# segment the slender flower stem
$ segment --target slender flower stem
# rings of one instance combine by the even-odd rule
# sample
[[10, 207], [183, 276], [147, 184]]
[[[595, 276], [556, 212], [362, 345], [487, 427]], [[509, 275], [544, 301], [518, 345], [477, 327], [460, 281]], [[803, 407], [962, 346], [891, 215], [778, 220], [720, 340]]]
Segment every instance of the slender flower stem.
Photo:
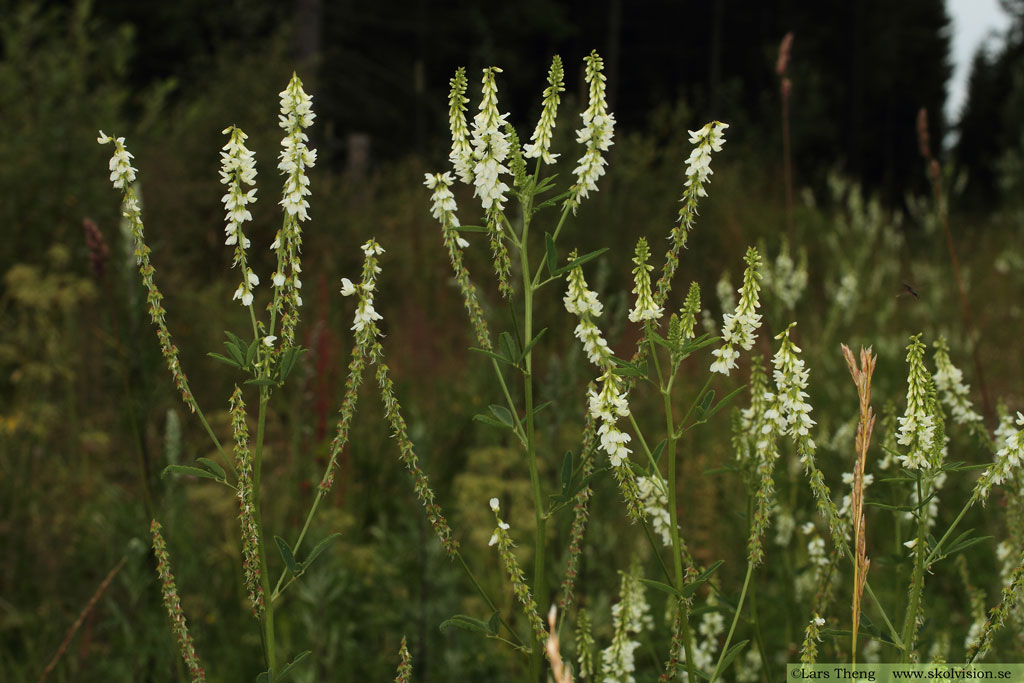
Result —
[[[921, 598], [923, 591], [925, 563], [925, 541], [927, 526], [923, 515], [924, 507], [918, 507], [918, 532], [915, 547], [915, 565], [912, 577], [907, 611], [905, 618], [902, 634], [903, 647], [901, 659], [902, 664], [909, 662], [915, 639], [917, 614], [920, 607]], [[922, 473], [918, 469], [916, 485], [918, 501], [923, 501], [923, 489], [921, 481]]]
[[740, 596], [727, 637], [723, 645], [713, 673], [710, 679], [709, 683], [713, 683], [718, 679], [725, 655], [728, 651], [736, 626], [741, 614], [744, 601], [750, 585], [750, 581], [754, 567], [753, 563], [748, 562], [747, 570]]
[[[668, 488], [670, 523], [670, 530], [672, 542], [674, 579], [676, 591], [683, 591], [682, 551], [678, 528], [677, 476], [676, 457], [676, 441], [671, 400], [671, 383], [663, 391], [666, 425], [666, 447], [668, 462]], [[689, 626], [689, 609], [686, 600], [680, 600], [679, 604], [683, 641], [686, 654], [686, 663], [689, 681], [697, 681], [694, 658], [692, 633]], [[652, 347], [652, 356], [656, 359], [657, 355]]]
[[961, 509], [958, 515], [947, 530], [928, 555], [924, 563], [926, 568], [930, 566], [943, 545], [960, 523], [967, 512], [977, 500], [977, 495], [972, 495]]
[[[534, 502], [536, 531], [535, 537], [533, 591], [537, 604], [546, 604], [547, 598], [545, 565], [546, 557], [546, 521], [543, 504], [543, 496], [537, 464], [533, 402], [532, 349], [525, 355], [524, 385], [527, 456]], [[528, 344], [532, 339], [533, 323], [533, 289], [529, 278], [530, 268], [527, 247], [530, 208], [527, 204], [524, 208], [524, 217], [520, 253], [521, 268], [524, 288], [524, 344]], [[530, 674], [532, 681], [537, 681], [540, 677], [543, 655], [543, 646], [535, 632], [531, 636], [531, 651]]]
[[193, 398], [191, 406], [217, 449], [224, 463], [237, 482], [238, 475], [233, 463], [224, 450], [222, 445], [210, 426], [204, 414]]
[[[262, 510], [261, 479], [266, 412], [269, 395], [266, 387], [261, 387], [257, 434], [253, 467], [253, 489], [256, 524], [259, 531], [260, 576], [264, 594], [272, 597], [270, 586], [265, 537], [262, 522]], [[276, 659], [274, 633], [274, 608], [272, 598], [265, 601], [265, 607], [262, 618], [264, 650], [268, 669], [276, 669]]]

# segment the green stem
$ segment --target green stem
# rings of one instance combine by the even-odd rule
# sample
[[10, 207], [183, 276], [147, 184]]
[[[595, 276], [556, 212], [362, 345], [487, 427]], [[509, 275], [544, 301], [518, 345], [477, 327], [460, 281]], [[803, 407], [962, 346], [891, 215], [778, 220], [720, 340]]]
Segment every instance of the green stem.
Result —
[[233, 463], [224, 450], [219, 440], [213, 431], [198, 404], [193, 397], [191, 402], [191, 406], [216, 447], [224, 463], [232, 474], [237, 482], [238, 475]]
[[[524, 385], [527, 456], [534, 502], [535, 514], [534, 596], [539, 608], [543, 611], [547, 601], [545, 562], [546, 520], [543, 507], [543, 497], [537, 464], [533, 406], [532, 349], [525, 355]], [[524, 207], [524, 220], [521, 243], [520, 258], [524, 289], [524, 344], [532, 340], [533, 320], [533, 290], [529, 278], [530, 268], [527, 250], [527, 242], [529, 227], [528, 207]], [[543, 647], [536, 633], [531, 633], [531, 650], [530, 673], [531, 681], [535, 682], [540, 679], [543, 654]]]
[[[470, 569], [461, 553], [457, 551], [456, 556], [465, 572], [473, 585], [492, 611], [497, 612], [499, 611], [492, 600], [477, 579], [471, 569]], [[522, 640], [519, 636], [498, 612], [500, 622], [511, 635], [514, 639], [517, 647], [523, 647]]]
[[259, 534], [260, 579], [265, 597], [262, 619], [264, 648], [267, 667], [271, 670], [276, 669], [276, 659], [274, 633], [274, 609], [270, 584], [265, 539], [262, 522], [262, 500], [260, 483], [261, 479], [263, 448], [268, 395], [266, 387], [261, 387], [259, 412], [253, 470], [254, 517]]
[[[925, 542], [926, 530], [925, 508], [919, 505], [917, 513], [918, 527], [917, 542], [915, 546], [915, 565], [911, 580], [910, 593], [902, 634], [903, 647], [901, 659], [902, 664], [908, 662], [912, 651], [917, 614], [923, 590], [925, 562]], [[919, 503], [923, 500], [923, 489], [921, 481], [922, 476], [920, 470], [917, 473], [916, 486], [917, 490], [917, 499]]]
[[972, 494], [950, 526], [931, 551], [925, 560], [925, 567], [930, 566], [932, 562], [938, 554], [944, 543], [958, 526], [967, 512], [977, 500], [977, 496]]
[[[760, 627], [760, 623], [757, 612], [756, 589], [756, 582], [749, 588], [751, 620], [754, 630], [756, 643], [762, 662], [766, 663], [770, 661], [768, 653]], [[753, 518], [754, 499], [748, 489], [747, 513], [748, 525], [752, 524]], [[762, 667], [768, 683], [772, 683], [773, 676], [772, 675], [773, 667], [766, 665]]]
[[[683, 588], [682, 559], [682, 550], [678, 527], [677, 477], [676, 456], [676, 439], [674, 435], [674, 426], [670, 386], [663, 390], [667, 440], [666, 447], [668, 462], [668, 490], [670, 521], [670, 530], [672, 542], [674, 579], [676, 590], [681, 592]], [[679, 605], [688, 676], [689, 681], [697, 681], [693, 649], [693, 640], [688, 621], [689, 617], [689, 609], [686, 600], [679, 600]], [[657, 355], [652, 346], [652, 354], [657, 367]]]
[[754, 567], [753, 563], [748, 562], [746, 574], [740, 596], [727, 637], [723, 645], [713, 673], [710, 679], [709, 683], [715, 683], [719, 676], [725, 655], [728, 651], [736, 626], [741, 614], [744, 601], [749, 588], [750, 582]]

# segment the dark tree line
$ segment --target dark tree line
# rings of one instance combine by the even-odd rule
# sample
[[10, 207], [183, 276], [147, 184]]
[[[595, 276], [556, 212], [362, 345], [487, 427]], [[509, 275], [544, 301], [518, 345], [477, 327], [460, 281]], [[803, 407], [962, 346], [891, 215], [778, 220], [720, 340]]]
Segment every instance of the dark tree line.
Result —
[[[133, 24], [137, 43], [130, 76], [139, 87], [158, 78], [177, 77], [181, 93], [201, 87], [206, 66], [223, 50], [244, 51], [286, 33], [295, 65], [315, 91], [323, 124], [318, 142], [326, 159], [343, 164], [352, 132], [368, 134], [374, 158], [392, 158], [412, 150], [433, 156], [443, 153], [448, 81], [456, 66], [466, 65], [472, 74], [493, 63], [505, 69], [500, 82], [502, 105], [522, 131], [528, 132], [538, 111], [546, 66], [552, 54], [560, 53], [567, 65], [568, 94], [583, 95], [577, 66], [591, 49], [598, 49], [606, 59], [610, 96], [622, 130], [643, 128], [658, 104], [686, 101], [697, 122], [713, 117], [735, 123], [731, 138], [778, 164], [780, 144], [778, 77], [774, 69], [779, 40], [790, 30], [795, 34], [790, 72], [793, 88], [790, 108], [798, 186], [821, 176], [824, 169], [841, 168], [892, 199], [925, 187], [914, 139], [914, 118], [919, 107], [929, 108], [934, 139], [940, 139], [947, 123], [941, 118], [949, 75], [950, 24], [943, 0], [818, 0], [765, 0], [757, 2], [734, 0], [522, 0], [506, 3], [337, 0], [234, 0], [222, 3], [190, 0], [162, 3], [104, 0], [92, 9], [109, 25]], [[979, 74], [974, 91], [983, 92], [985, 77]]]

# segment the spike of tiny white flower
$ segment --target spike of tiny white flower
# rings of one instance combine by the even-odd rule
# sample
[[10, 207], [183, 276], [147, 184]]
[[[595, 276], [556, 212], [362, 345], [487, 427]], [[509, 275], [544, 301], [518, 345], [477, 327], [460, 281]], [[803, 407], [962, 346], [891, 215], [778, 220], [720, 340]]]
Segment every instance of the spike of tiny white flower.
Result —
[[924, 366], [923, 359], [925, 347], [920, 339], [920, 335], [915, 335], [908, 346], [907, 360], [909, 368], [908, 376], [907, 407], [904, 415], [898, 419], [900, 425], [898, 443], [909, 447], [908, 452], [900, 457], [903, 466], [909, 469], [927, 469], [931, 467], [928, 456], [933, 444], [935, 428], [935, 422], [928, 405], [928, 389], [931, 380]]
[[664, 309], [655, 304], [651, 290], [650, 273], [654, 268], [647, 263], [650, 253], [646, 239], [640, 238], [637, 244], [633, 261], [636, 265], [633, 271], [635, 285], [632, 291], [637, 295], [635, 304], [629, 315], [629, 321], [638, 322], [658, 319], [663, 315]]
[[969, 397], [969, 385], [964, 384], [962, 371], [953, 364], [950, 358], [948, 344], [943, 336], [934, 343], [935, 352], [934, 357], [937, 369], [933, 377], [936, 387], [942, 396], [942, 401], [949, 410], [954, 422], [958, 424], [968, 424], [981, 423], [983, 419], [981, 415], [974, 410]]
[[470, 100], [464, 96], [468, 85], [464, 67], [459, 67], [455, 75], [450, 81], [451, 90], [449, 96], [449, 125], [452, 137], [452, 145], [449, 159], [461, 181], [467, 184], [472, 183], [474, 178], [473, 168], [474, 164], [473, 151], [469, 141], [469, 132], [465, 118], [466, 105]]
[[119, 137], [115, 138], [100, 131], [97, 141], [101, 144], [114, 143], [115, 151], [109, 162], [110, 179], [115, 189], [125, 189], [129, 185], [134, 182], [137, 176], [137, 169], [131, 165], [131, 160], [135, 157], [124, 148], [125, 137]]
[[252, 290], [260, 281], [247, 265], [246, 250], [251, 243], [244, 234], [243, 227], [244, 222], [253, 220], [248, 205], [256, 201], [256, 188], [246, 190], [245, 185], [251, 186], [255, 184], [256, 171], [254, 155], [243, 143], [247, 138], [245, 133], [235, 126], [230, 126], [221, 132], [230, 136], [229, 140], [222, 148], [221, 156], [222, 164], [220, 174], [222, 183], [228, 187], [228, 191], [221, 197], [226, 211], [225, 245], [235, 245], [233, 267], [241, 264], [243, 279], [233, 299], [240, 299], [243, 306], [251, 306], [253, 299]]
[[543, 107], [542, 114], [529, 143], [523, 146], [523, 153], [526, 158], [541, 158], [545, 164], [553, 164], [559, 155], [549, 152], [552, 138], [552, 134], [556, 124], [557, 112], [560, 101], [559, 93], [565, 90], [563, 80], [563, 69], [561, 59], [557, 54], [553, 59], [549, 71], [548, 80], [549, 86], [544, 90]]
[[697, 196], [703, 197], [708, 196], [703, 184], [710, 183], [709, 179], [713, 172], [710, 167], [711, 153], [720, 151], [724, 142], [723, 131], [730, 125], [715, 121], [707, 124], [698, 131], [688, 131], [690, 135], [689, 141], [697, 146], [692, 151], [687, 161], [686, 175], [688, 179], [685, 184], [688, 187], [695, 185]]
[[717, 358], [711, 365], [711, 371], [727, 375], [737, 366], [736, 361], [739, 355], [735, 345], [750, 351], [756, 338], [756, 332], [761, 324], [761, 316], [756, 311], [759, 306], [759, 286], [761, 259], [756, 247], [749, 247], [745, 256], [747, 267], [744, 273], [744, 280], [739, 292], [741, 297], [733, 314], [723, 314], [723, 323], [722, 336], [725, 344], [711, 353]]
[[586, 81], [589, 87], [589, 106], [581, 115], [583, 127], [577, 131], [577, 142], [586, 144], [586, 150], [574, 171], [576, 182], [571, 189], [571, 193], [564, 206], [571, 208], [575, 213], [582, 199], [587, 198], [590, 191], [597, 191], [597, 180], [604, 175], [607, 162], [601, 153], [607, 151], [613, 143], [615, 120], [614, 115], [608, 112], [605, 89], [606, 78], [603, 73], [603, 60], [595, 50], [585, 59], [586, 67]]
[[[997, 444], [1001, 445], [995, 456], [995, 462], [987, 468], [975, 486], [974, 495], [984, 501], [987, 497], [992, 486], [1001, 484], [1012, 476], [1017, 469], [1024, 463], [1024, 429], [1016, 430], [1012, 426], [1014, 418], [1006, 417], [1001, 422], [1000, 427], [996, 431]], [[1016, 425], [1024, 427], [1024, 414], [1017, 412]]]
[[480, 198], [483, 209], [488, 212], [501, 211], [506, 200], [505, 194], [510, 188], [500, 179], [501, 174], [508, 174], [509, 170], [503, 163], [509, 154], [509, 144], [504, 128], [508, 114], [499, 114], [495, 74], [502, 72], [499, 67], [490, 67], [483, 70], [482, 87], [482, 97], [478, 114], [474, 117], [472, 134], [473, 156], [475, 163], [473, 170], [475, 190], [473, 195]]

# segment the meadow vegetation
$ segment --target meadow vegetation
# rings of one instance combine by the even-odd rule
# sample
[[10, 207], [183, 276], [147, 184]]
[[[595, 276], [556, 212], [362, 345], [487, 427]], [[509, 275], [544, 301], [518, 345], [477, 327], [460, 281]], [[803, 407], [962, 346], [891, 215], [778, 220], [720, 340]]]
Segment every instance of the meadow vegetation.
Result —
[[[1024, 288], [1021, 207], [1008, 202], [982, 215], [958, 213], [956, 169], [920, 164], [941, 191], [888, 207], [840, 173], [795, 187], [788, 206], [779, 150], [727, 142], [737, 126], [697, 120], [685, 101], [653, 110], [646, 130], [619, 135], [605, 99], [601, 56], [565, 55], [538, 77], [536, 119], [508, 125], [499, 69], [457, 70], [449, 85], [450, 155], [403, 157], [357, 178], [316, 161], [316, 101], [287, 70], [215, 66], [208, 97], [168, 104], [159, 89], [124, 107], [116, 51], [92, 44], [85, 31], [27, 71], [0, 67], [5, 92], [72, 92], [79, 116], [41, 98], [4, 101], [23, 133], [2, 143], [12, 239], [3, 245], [0, 534], [6, 557], [0, 577], [0, 664], [11, 680], [544, 680], [782, 680], [786, 661], [1024, 661], [1024, 615], [1018, 602], [1024, 571], [1020, 333]], [[69, 148], [64, 163], [45, 163], [29, 153], [60, 124]], [[966, 324], [945, 236], [948, 221], [971, 325]], [[114, 56], [109, 64], [75, 57], [94, 50]]]

